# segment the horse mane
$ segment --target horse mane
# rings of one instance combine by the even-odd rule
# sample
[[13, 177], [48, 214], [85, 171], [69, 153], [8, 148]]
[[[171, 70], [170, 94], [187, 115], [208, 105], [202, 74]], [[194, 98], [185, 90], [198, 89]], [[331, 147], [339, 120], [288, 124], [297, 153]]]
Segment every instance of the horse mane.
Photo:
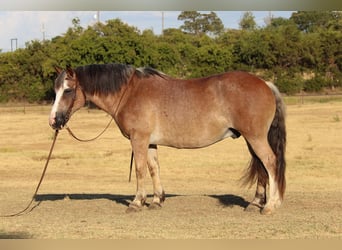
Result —
[[136, 70], [136, 74], [139, 78], [143, 78], [153, 76], [157, 76], [163, 78], [168, 78], [168, 76], [161, 72], [153, 68], [149, 67], [144, 67], [140, 68], [137, 68]]
[[154, 76], [158, 76], [166, 79], [167, 76], [163, 73], [150, 67], [136, 68], [130, 65], [118, 64], [114, 63], [112, 64], [95, 64], [77, 67], [75, 70], [78, 80], [84, 91], [92, 95], [95, 94], [102, 94], [107, 95], [119, 91], [124, 84], [127, 84], [133, 73], [139, 78], [144, 78]]
[[127, 83], [130, 77], [134, 71], [134, 67], [129, 65], [119, 64], [94, 64], [90, 65], [82, 66], [76, 68], [75, 70], [77, 78], [84, 91], [93, 95], [94, 93], [107, 95], [111, 93], [119, 91], [123, 85]]

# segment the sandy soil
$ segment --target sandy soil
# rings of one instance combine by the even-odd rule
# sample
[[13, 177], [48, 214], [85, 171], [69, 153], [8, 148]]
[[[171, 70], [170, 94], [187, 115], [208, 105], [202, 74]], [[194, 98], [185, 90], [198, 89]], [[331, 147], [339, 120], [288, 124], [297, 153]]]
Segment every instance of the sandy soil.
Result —
[[[126, 206], [135, 193], [135, 180], [133, 172], [132, 183], [128, 182], [130, 151], [129, 141], [122, 137], [115, 124], [96, 142], [80, 143], [71, 138], [66, 131], [61, 131], [46, 176], [35, 200], [36, 207], [28, 214], [22, 216], [9, 218], [0, 218], [0, 238], [71, 239], [101, 239], [105, 238], [124, 239], [156, 238], [161, 239], [209, 239], [302, 238], [342, 238], [342, 153], [342, 102], [329, 103], [288, 106], [287, 190], [283, 206], [273, 215], [263, 216], [258, 213], [247, 213], [244, 209], [254, 194], [254, 186], [250, 189], [241, 186], [239, 180], [246, 168], [249, 160], [249, 154], [243, 139], [234, 140], [228, 139], [207, 148], [195, 150], [178, 150], [159, 146], [159, 156], [162, 182], [167, 194], [167, 198], [162, 209], [151, 211], [146, 208], [141, 212], [134, 214], [125, 214]], [[47, 121], [50, 107], [46, 106], [28, 107], [0, 107], [0, 210], [0, 215], [17, 212], [25, 207], [30, 200], [41, 174], [52, 140], [53, 132], [49, 127]], [[101, 111], [83, 109], [74, 115], [68, 124], [77, 135], [83, 138], [90, 138], [97, 135], [106, 125], [110, 118]], [[152, 194], [152, 183], [148, 177], [147, 191]]]

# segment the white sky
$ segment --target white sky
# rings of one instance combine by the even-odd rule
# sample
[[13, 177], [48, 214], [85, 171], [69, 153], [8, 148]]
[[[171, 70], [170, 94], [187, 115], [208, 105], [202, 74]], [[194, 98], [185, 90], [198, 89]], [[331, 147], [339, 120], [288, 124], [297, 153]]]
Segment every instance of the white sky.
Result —
[[[71, 20], [76, 17], [80, 18], [82, 27], [86, 27], [95, 23], [95, 19], [96, 11], [0, 11], [0, 49], [3, 52], [11, 51], [11, 39], [16, 38], [18, 42], [18, 48], [24, 48], [26, 42], [33, 40], [42, 40], [44, 31], [46, 39], [50, 39], [54, 37], [65, 33], [68, 28], [72, 26]], [[140, 30], [152, 29], [156, 35], [161, 33], [162, 25], [162, 11], [100, 11], [100, 20], [103, 22], [110, 19], [120, 18], [124, 22], [136, 27]], [[244, 12], [240, 11], [214, 11], [224, 24], [225, 28], [238, 28], [238, 24]], [[164, 11], [164, 28], [178, 28], [183, 22], [176, 20], [181, 11]], [[271, 13], [267, 11], [254, 11], [255, 20], [259, 26], [265, 25], [264, 19]], [[290, 11], [273, 11], [271, 16], [289, 18], [293, 12]], [[13, 41], [13, 48], [16, 46]]]

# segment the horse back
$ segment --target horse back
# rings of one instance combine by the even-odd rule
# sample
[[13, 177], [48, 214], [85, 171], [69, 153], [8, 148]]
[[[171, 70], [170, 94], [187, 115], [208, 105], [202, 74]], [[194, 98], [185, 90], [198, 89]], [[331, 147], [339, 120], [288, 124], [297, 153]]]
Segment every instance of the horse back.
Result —
[[203, 78], [185, 80], [156, 76], [140, 79], [135, 79], [128, 99], [120, 113], [120, 121], [129, 138], [130, 132], [139, 129], [151, 135], [150, 143], [161, 144], [182, 148], [187, 147], [200, 147], [209, 145], [224, 138], [230, 128], [243, 132], [253, 125], [266, 123], [271, 124], [274, 115], [275, 103], [273, 93], [264, 81], [253, 75], [243, 72], [230, 72]]

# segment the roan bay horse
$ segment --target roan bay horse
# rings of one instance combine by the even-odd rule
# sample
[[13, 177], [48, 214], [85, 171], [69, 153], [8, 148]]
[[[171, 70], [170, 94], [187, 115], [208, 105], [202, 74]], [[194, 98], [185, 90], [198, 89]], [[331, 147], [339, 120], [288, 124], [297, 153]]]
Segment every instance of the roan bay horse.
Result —
[[[74, 69], [68, 68], [64, 70], [56, 68], [58, 75], [54, 85], [56, 96], [49, 119], [50, 126], [54, 129], [62, 129], [74, 112], [84, 106], [86, 100], [90, 100], [100, 108], [112, 116], [124, 136], [130, 140], [135, 159], [137, 189], [135, 197], [128, 207], [127, 212], [139, 211], [145, 203], [146, 195], [144, 185], [148, 167], [153, 183], [154, 196], [150, 208], [159, 208], [166, 197], [159, 176], [159, 167], [157, 155], [157, 145], [161, 145], [179, 148], [199, 148], [208, 146], [228, 137], [237, 138], [242, 135], [246, 141], [252, 157], [245, 179], [246, 183], [257, 183], [255, 197], [245, 210], [260, 210], [262, 214], [272, 213], [282, 202], [285, 190], [285, 148], [286, 144], [285, 107], [277, 89], [272, 83], [268, 83], [255, 76], [245, 72], [230, 72], [197, 79], [183, 80], [173, 78], [151, 68], [135, 68], [129, 65], [115, 64], [107, 64], [99, 65], [93, 65], [81, 66]], [[270, 193], [266, 200], [266, 192]]]

